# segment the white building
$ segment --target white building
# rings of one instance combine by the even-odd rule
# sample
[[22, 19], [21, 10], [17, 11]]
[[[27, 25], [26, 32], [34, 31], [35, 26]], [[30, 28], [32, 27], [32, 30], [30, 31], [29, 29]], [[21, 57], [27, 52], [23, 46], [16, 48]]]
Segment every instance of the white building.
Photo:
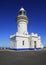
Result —
[[18, 16], [16, 20], [18, 25], [18, 32], [17, 30], [16, 34], [10, 36], [10, 48], [13, 49], [17, 49], [18, 50], [25, 49], [23, 50], [28, 49], [26, 50], [33, 49], [39, 49], [43, 48], [43, 45], [41, 41], [41, 37], [36, 34], [32, 33], [29, 35], [27, 30], [28, 18], [26, 15], [26, 10], [25, 12], [24, 8], [21, 8], [19, 11]]

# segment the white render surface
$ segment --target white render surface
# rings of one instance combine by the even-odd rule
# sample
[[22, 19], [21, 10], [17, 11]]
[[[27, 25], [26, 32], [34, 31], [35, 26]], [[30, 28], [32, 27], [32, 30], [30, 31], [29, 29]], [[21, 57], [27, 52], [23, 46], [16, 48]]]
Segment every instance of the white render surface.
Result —
[[27, 31], [27, 23], [20, 20], [20, 22], [18, 24], [18, 33], [23, 34], [29, 33]]
[[10, 36], [10, 48], [22, 49], [29, 48], [43, 48], [43, 43], [42, 45], [41, 37], [36, 34], [33, 33], [29, 34], [28, 33], [27, 28], [28, 20], [26, 15], [25, 12], [24, 8], [22, 8], [18, 11], [21, 13], [18, 14], [17, 21], [18, 27], [17, 25], [18, 31], [17, 30], [16, 34]]

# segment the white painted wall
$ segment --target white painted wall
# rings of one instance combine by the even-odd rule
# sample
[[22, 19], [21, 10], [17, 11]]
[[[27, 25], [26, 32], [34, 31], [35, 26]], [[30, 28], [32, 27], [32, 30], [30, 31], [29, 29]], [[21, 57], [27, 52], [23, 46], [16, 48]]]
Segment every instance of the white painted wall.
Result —
[[[29, 48], [29, 42], [27, 37], [23, 37], [19, 36], [21, 37], [16, 37], [17, 41], [17, 47], [15, 48]], [[23, 42], [24, 40], [24, 44], [23, 46]]]
[[20, 20], [18, 23], [18, 33], [22, 34], [26, 33], [27, 35], [27, 22], [24, 22], [24, 20]]
[[14, 37], [10, 39], [10, 48], [15, 48], [16, 46], [16, 37]]
[[42, 41], [41, 43], [41, 38], [39, 38], [39, 36], [35, 34], [31, 34], [29, 40], [30, 40], [31, 46], [29, 47], [34, 48], [35, 48], [34, 45], [35, 44], [34, 41], [36, 41], [36, 48], [43, 48]]
[[[35, 48], [34, 45], [34, 41], [36, 41], [36, 48], [43, 48], [43, 45], [41, 41], [41, 37], [40, 39], [39, 36], [35, 36], [35, 34], [33, 35], [26, 35], [18, 34], [18, 32], [15, 36], [16, 38], [14, 40], [14, 36], [11, 40], [10, 38], [10, 48], [19, 48], [17, 49], [21, 48], [19, 49], [26, 48]], [[23, 42], [24, 40], [24, 44], [23, 46]]]

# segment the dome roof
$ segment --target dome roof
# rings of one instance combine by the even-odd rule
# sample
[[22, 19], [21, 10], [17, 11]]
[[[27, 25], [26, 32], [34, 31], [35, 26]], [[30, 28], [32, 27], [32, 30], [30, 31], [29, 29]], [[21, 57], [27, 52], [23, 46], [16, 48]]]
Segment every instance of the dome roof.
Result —
[[22, 8], [20, 9], [18, 14], [21, 15], [26, 15], [26, 12], [24, 8]]
[[20, 11], [25, 11], [25, 9], [23, 8], [21, 8]]

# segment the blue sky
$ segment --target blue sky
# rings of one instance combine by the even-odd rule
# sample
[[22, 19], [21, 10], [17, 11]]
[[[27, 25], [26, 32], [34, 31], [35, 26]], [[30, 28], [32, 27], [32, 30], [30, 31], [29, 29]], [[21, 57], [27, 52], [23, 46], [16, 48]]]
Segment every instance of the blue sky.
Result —
[[3, 47], [1, 46], [8, 47], [10, 46], [10, 38], [9, 40], [10, 36], [10, 35], [15, 34], [17, 30], [17, 25], [16, 18], [18, 14], [19, 9], [22, 7], [24, 7], [25, 11], [26, 10], [28, 18], [29, 18], [28, 29], [29, 34], [33, 32], [36, 33], [41, 36], [42, 41], [45, 46], [46, 46], [46, 1], [44, 0], [0, 0], [0, 46]]

